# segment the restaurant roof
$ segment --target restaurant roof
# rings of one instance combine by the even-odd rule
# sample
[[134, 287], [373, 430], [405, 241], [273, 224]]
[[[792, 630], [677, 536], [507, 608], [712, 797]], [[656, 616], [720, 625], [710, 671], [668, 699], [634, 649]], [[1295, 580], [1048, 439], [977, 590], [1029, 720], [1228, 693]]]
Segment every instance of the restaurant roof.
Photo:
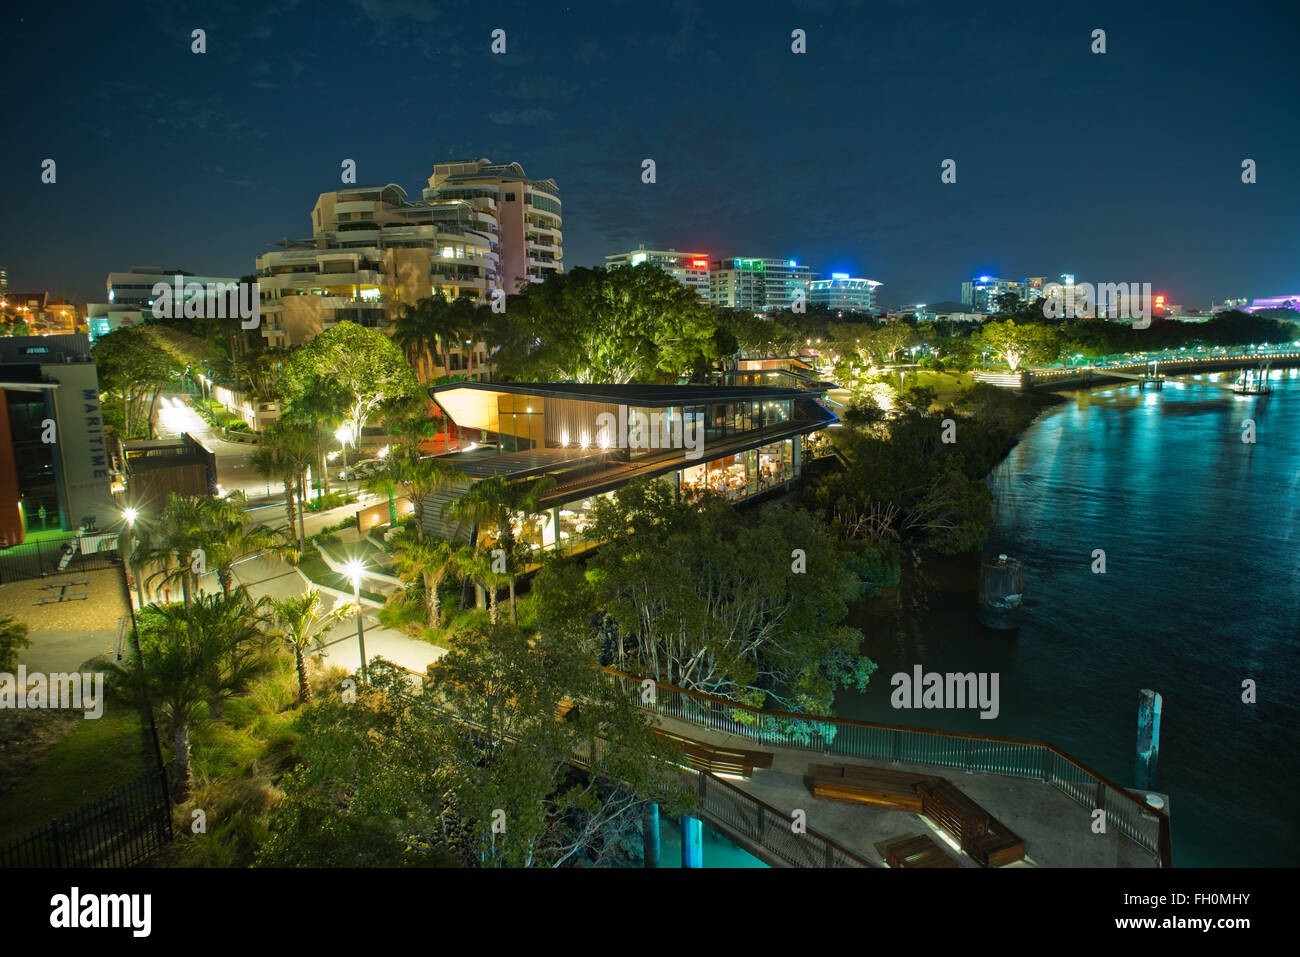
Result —
[[758, 386], [717, 386], [705, 384], [677, 385], [629, 384], [623, 385], [556, 382], [540, 383], [517, 383], [462, 381], [428, 387], [428, 394], [435, 398], [439, 393], [462, 389], [490, 392], [649, 407], [673, 407], [688, 404], [702, 404], [763, 399], [794, 399], [808, 394], [800, 389]]

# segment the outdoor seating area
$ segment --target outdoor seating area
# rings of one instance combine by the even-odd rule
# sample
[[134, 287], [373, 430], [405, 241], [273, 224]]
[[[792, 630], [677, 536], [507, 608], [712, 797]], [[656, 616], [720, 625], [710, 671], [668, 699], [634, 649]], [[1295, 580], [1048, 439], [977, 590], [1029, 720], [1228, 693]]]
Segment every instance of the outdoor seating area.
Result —
[[[807, 768], [814, 796], [839, 802], [862, 804], [923, 815], [948, 834], [961, 849], [983, 867], [999, 867], [1024, 859], [1026, 842], [943, 777], [918, 772], [854, 765], [814, 765]], [[923, 854], [925, 847], [916, 843], [906, 848], [903, 859], [912, 854]], [[913, 864], [898, 866], [949, 866], [935, 863]]]

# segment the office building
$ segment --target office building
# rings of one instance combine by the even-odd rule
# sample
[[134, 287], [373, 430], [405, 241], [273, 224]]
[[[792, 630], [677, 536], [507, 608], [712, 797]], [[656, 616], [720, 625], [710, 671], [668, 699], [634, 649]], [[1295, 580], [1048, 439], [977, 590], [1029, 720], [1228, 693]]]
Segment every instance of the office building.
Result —
[[771, 314], [790, 309], [801, 299], [806, 305], [809, 283], [820, 275], [792, 260], [753, 258], [727, 258], [713, 261], [710, 265], [710, 302], [717, 307], [749, 310], [757, 314]]
[[0, 546], [10, 546], [24, 542], [28, 529], [57, 528], [73, 531], [91, 517], [103, 525], [113, 521], [115, 512], [110, 495], [110, 458], [105, 439], [97, 373], [86, 334], [0, 338]]
[[810, 305], [824, 307], [835, 313], [874, 313], [876, 309], [876, 289], [881, 285], [880, 281], [858, 278], [852, 278], [846, 273], [833, 273], [830, 279], [812, 280], [809, 284], [808, 300]]
[[682, 253], [673, 249], [654, 250], [641, 245], [638, 249], [605, 257], [609, 268], [646, 263], [656, 266], [682, 284], [693, 290], [702, 301], [708, 302], [710, 298], [710, 265], [707, 255], [698, 253]]

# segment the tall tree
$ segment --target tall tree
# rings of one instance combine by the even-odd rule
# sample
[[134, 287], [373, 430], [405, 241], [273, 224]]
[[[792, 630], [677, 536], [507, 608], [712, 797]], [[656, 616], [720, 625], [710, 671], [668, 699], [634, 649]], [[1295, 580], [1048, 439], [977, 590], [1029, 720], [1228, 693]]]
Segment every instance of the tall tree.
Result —
[[1049, 326], [1039, 323], [1017, 324], [1012, 318], [1004, 321], [990, 321], [985, 324], [975, 338], [981, 347], [1004, 360], [1013, 373], [1018, 369], [1022, 361], [1041, 363], [1053, 361], [1059, 354], [1060, 342], [1057, 332]]
[[274, 622], [269, 634], [283, 643], [294, 655], [299, 685], [299, 703], [310, 703], [312, 695], [306, 667], [305, 655], [309, 649], [320, 650], [323, 646], [325, 636], [331, 627], [355, 610], [355, 606], [350, 603], [338, 603], [328, 612], [324, 611], [319, 589], [310, 588], [303, 594], [270, 600], [269, 604], [273, 614]]
[[395, 544], [394, 553], [394, 563], [399, 573], [403, 578], [420, 580], [424, 590], [426, 613], [426, 624], [432, 627], [442, 627], [442, 619], [438, 588], [457, 567], [456, 558], [457, 546], [453, 543], [437, 538], [430, 537], [415, 541], [408, 538]]
[[311, 396], [333, 387], [338, 390], [342, 406], [339, 410], [353, 431], [355, 445], [359, 447], [365, 425], [382, 403], [404, 400], [417, 392], [418, 384], [400, 349], [382, 332], [344, 321], [326, 330], [295, 352], [283, 372], [282, 385], [285, 397], [291, 404], [301, 405]]
[[189, 605], [149, 605], [137, 614], [139, 656], [133, 653], [125, 666], [110, 664], [116, 684], [135, 700], [149, 700], [164, 710], [173, 731], [173, 787], [179, 799], [187, 797], [191, 787], [190, 733], [194, 714], [200, 703], [245, 689], [252, 677], [264, 668], [254, 651], [260, 635], [245, 592], [231, 597], [209, 596]]
[[403, 496], [410, 500], [414, 508], [414, 522], [417, 541], [424, 542], [423, 518], [425, 502], [432, 496], [464, 479], [464, 475], [451, 464], [433, 457], [421, 457], [417, 447], [415, 450], [401, 449], [391, 452], [387, 458], [385, 469], [371, 480], [371, 490], [383, 491], [390, 482], [398, 488]]

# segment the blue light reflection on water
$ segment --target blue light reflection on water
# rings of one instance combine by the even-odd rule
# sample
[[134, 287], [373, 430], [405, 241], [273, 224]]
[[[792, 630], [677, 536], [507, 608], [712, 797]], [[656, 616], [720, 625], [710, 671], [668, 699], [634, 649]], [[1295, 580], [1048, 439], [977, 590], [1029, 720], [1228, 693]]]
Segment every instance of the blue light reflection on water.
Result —
[[[866, 632], [865, 651], [881, 665], [866, 696], [842, 692], [835, 706], [840, 716], [1051, 741], [1123, 785], [1132, 785], [1138, 691], [1151, 686], [1164, 697], [1157, 789], [1170, 793], [1175, 859], [1177, 865], [1300, 865], [1300, 771], [1294, 762], [1300, 742], [1300, 696], [1297, 692], [1300, 632], [1300, 373], [1289, 370], [1273, 374], [1274, 395], [1243, 398], [1205, 383], [1168, 383], [1162, 392], [1140, 392], [1136, 384], [1066, 394], [1069, 403], [1044, 412], [991, 478], [997, 499], [995, 524], [987, 550], [1011, 554], [1027, 563], [1024, 621], [1018, 632], [992, 632], [976, 622], [977, 559], [929, 560], [898, 589], [855, 608], [850, 621]], [[974, 711], [908, 711], [889, 707], [890, 675], [919, 663], [928, 671], [998, 671], [1001, 715], [982, 721]], [[1258, 684], [1258, 704], [1242, 704], [1242, 680]], [[1093, 574], [1094, 549], [1105, 550], [1106, 574]], [[1241, 442], [1247, 418], [1255, 420], [1256, 443]]]

